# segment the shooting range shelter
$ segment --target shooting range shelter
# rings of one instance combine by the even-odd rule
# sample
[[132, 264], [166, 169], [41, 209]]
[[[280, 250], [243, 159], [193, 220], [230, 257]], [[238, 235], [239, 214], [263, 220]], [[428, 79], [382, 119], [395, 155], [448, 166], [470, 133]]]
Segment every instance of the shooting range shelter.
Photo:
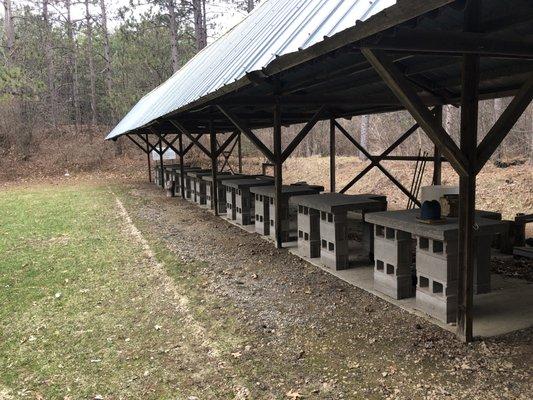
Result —
[[[274, 166], [275, 202], [278, 213], [274, 216], [277, 246], [282, 247], [280, 211], [282, 182], [282, 165], [319, 120], [329, 120], [330, 156], [330, 191], [337, 191], [335, 172], [335, 134], [342, 134], [369, 159], [369, 165], [338, 191], [344, 193], [372, 168], [378, 168], [408, 197], [418, 206], [419, 200], [380, 163], [385, 160], [412, 161], [421, 160], [418, 156], [396, 156], [389, 154], [420, 127], [435, 145], [434, 155], [425, 158], [434, 163], [433, 183], [440, 184], [441, 162], [449, 162], [460, 178], [460, 201], [458, 222], [457, 273], [457, 336], [466, 341], [473, 340], [472, 326], [476, 176], [528, 106], [533, 94], [533, 2], [529, 0], [376, 0], [372, 2], [326, 2], [319, 0], [267, 0], [232, 30], [199, 53], [167, 81], [142, 98], [106, 138], [114, 140], [125, 135], [147, 154], [152, 150], [159, 154], [163, 166], [163, 148], [175, 150], [181, 166], [189, 150], [196, 145], [211, 161], [213, 181], [216, 188], [217, 159], [231, 157], [230, 149], [240, 148], [241, 135], [245, 135]], [[388, 112], [407, 110], [415, 121], [413, 127], [405, 132], [380, 155], [370, 154], [342, 125], [342, 118]], [[512, 95], [510, 104], [478, 144], [478, 101]], [[461, 107], [460, 140], [457, 145], [442, 125], [442, 104]], [[283, 126], [303, 124], [302, 129], [291, 142], [283, 146]], [[253, 131], [269, 127], [273, 134], [273, 149], [267, 147]], [[203, 136], [209, 137], [209, 149], [199, 140]], [[213, 204], [217, 204], [218, 190], [213, 190]]]

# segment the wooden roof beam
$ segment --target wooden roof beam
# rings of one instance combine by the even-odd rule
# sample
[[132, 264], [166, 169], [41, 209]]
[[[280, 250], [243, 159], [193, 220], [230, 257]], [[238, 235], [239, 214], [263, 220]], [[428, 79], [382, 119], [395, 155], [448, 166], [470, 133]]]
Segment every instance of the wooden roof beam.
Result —
[[520, 58], [533, 59], [533, 41], [528, 37], [512, 38], [503, 38], [484, 33], [441, 31], [436, 31], [421, 29], [397, 28], [393, 35], [380, 35], [360, 41], [358, 45], [361, 48], [408, 52], [437, 53], [446, 53], [459, 55], [466, 54], [476, 54], [481, 56], [511, 58]]

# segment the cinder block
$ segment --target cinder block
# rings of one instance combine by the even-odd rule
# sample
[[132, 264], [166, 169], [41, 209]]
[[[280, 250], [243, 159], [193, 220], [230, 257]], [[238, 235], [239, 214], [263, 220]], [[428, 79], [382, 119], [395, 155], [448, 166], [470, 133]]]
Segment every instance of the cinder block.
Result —
[[255, 231], [261, 235], [270, 235], [270, 217], [269, 198], [266, 196], [250, 193], [254, 198], [255, 204], [254, 208], [255, 212]]
[[236, 222], [242, 225], [255, 225], [255, 204], [254, 199], [249, 190], [245, 189], [236, 189]]
[[[416, 259], [417, 273], [443, 282], [453, 282], [457, 280], [458, 264], [458, 260], [457, 241], [443, 241], [435, 240], [423, 237], [418, 237]], [[474, 293], [478, 294], [490, 292], [490, 254], [491, 250], [490, 246], [491, 238], [489, 236], [476, 238], [476, 249], [474, 261]]]
[[398, 299], [411, 297], [415, 294], [412, 269], [413, 249], [413, 240], [408, 232], [397, 230], [376, 225], [374, 228], [374, 288], [379, 291], [388, 295], [393, 298]]
[[320, 215], [319, 211], [308, 207], [298, 206], [297, 220], [298, 242], [298, 250], [301, 255], [305, 257], [314, 258], [320, 257]]
[[457, 299], [456, 294], [451, 294], [456, 291], [456, 284], [454, 283], [449, 286], [451, 287], [443, 287], [442, 293], [434, 293], [433, 286], [436, 281], [428, 280], [428, 287], [420, 287], [420, 276], [416, 291], [416, 308], [445, 323], [451, 323], [456, 321]]
[[[387, 265], [385, 264], [379, 270], [376, 264], [374, 268], [374, 289], [395, 299], [400, 299], [412, 297], [414, 296], [415, 288], [413, 285], [413, 278], [411, 274], [398, 276], [398, 275], [387, 273]], [[382, 262], [379, 260], [374, 261], [377, 263]]]
[[226, 186], [226, 194], [225, 199], [226, 197], [227, 217], [232, 220], [236, 220], [236, 202], [235, 189], [232, 188], [228, 186]]

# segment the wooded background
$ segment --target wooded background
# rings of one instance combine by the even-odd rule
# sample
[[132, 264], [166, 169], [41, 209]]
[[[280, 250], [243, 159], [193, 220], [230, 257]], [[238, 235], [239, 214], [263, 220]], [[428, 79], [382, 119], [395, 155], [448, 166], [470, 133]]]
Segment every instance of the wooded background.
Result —
[[[123, 4], [106, 0], [1, 0], [4, 14], [0, 16], [3, 30], [0, 46], [0, 162], [13, 161], [31, 162], [38, 155], [58, 153], [65, 167], [83, 157], [88, 160], [83, 167], [96, 168], [106, 159], [120, 156], [126, 151], [133, 154], [131, 145], [123, 138], [114, 144], [102, 142], [103, 137], [143, 95], [167, 79], [195, 54], [224, 32], [220, 22], [231, 14], [251, 12], [259, 0], [129, 0]], [[409, 115], [405, 112], [360, 117], [341, 122], [373, 153], [379, 153], [414, 122]], [[533, 110], [530, 105], [492, 160], [500, 166], [516, 163], [533, 163]], [[298, 156], [328, 155], [328, 122], [317, 125], [294, 154]], [[504, 109], [509, 99], [483, 101], [480, 113], [480, 139]], [[398, 149], [397, 153], [415, 155], [420, 149], [430, 152], [433, 146], [421, 131]], [[451, 106], [445, 106], [443, 123], [455, 139], [458, 135], [459, 110]], [[337, 145], [338, 155], [357, 155], [347, 140], [339, 135]], [[283, 141], [289, 141], [299, 127], [289, 127]], [[258, 133], [267, 144], [271, 142], [271, 132], [265, 131]], [[255, 154], [251, 144], [246, 144], [245, 153]], [[50, 157], [51, 162], [58, 162], [58, 157]]]

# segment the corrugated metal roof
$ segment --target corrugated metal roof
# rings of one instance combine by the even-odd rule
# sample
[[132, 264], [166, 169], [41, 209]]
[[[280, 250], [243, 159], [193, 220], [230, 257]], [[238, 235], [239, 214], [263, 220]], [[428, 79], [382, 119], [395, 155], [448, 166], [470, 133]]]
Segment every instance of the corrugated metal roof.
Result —
[[373, 15], [395, 4], [397, 0], [267, 0], [258, 7], [244, 20], [227, 33], [200, 52], [170, 78], [141, 99], [109, 134], [105, 139], [110, 139], [144, 126], [158, 118], [174, 111], [244, 77], [249, 72], [261, 70], [278, 57], [304, 49], [355, 25], [358, 20], [364, 21]]

